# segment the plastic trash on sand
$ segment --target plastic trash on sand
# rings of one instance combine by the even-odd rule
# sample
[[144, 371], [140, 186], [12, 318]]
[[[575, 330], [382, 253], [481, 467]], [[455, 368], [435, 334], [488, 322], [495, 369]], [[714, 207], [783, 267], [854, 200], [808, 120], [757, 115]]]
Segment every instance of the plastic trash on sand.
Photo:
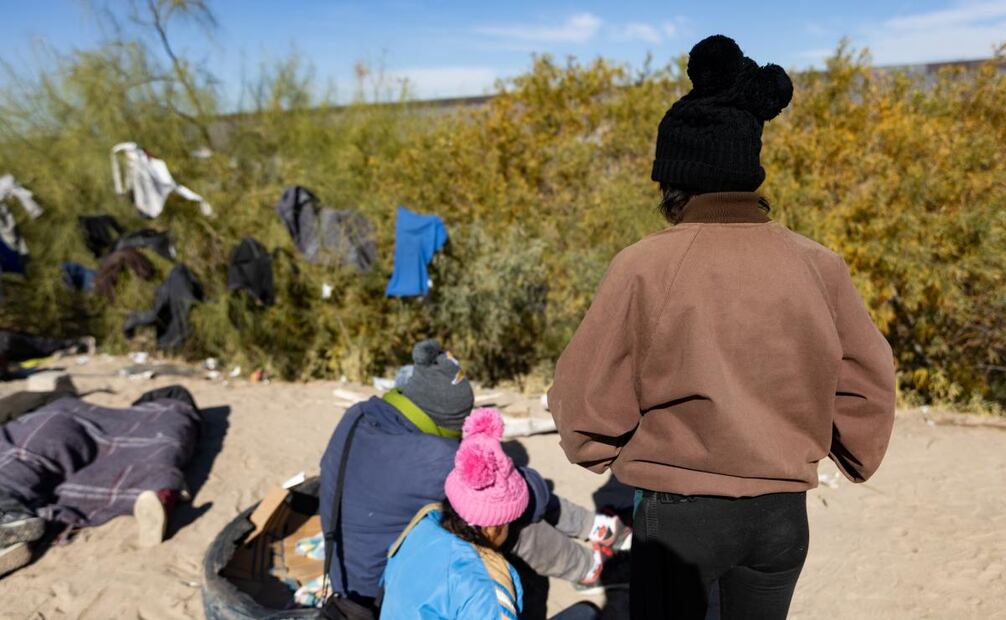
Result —
[[303, 483], [306, 479], [306, 475], [304, 471], [301, 471], [296, 474], [284, 482], [281, 486], [285, 489], [289, 489], [293, 487]]
[[837, 472], [832, 473], [818, 472], [818, 480], [821, 485], [831, 488], [838, 488], [841, 474]]
[[372, 384], [376, 389], [384, 391], [389, 390], [396, 387], [396, 383], [394, 379], [383, 378], [377, 377], [372, 378]]
[[551, 433], [556, 431], [556, 426], [554, 420], [545, 418], [525, 417], [516, 417], [504, 415], [502, 417], [504, 424], [503, 439], [509, 439], [520, 437], [524, 437], [538, 434]]

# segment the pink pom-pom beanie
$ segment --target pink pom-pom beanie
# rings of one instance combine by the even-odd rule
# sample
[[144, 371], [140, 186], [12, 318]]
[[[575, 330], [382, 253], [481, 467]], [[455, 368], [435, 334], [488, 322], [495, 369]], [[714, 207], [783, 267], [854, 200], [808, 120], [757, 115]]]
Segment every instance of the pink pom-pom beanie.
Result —
[[455, 457], [455, 465], [445, 481], [445, 494], [457, 513], [469, 524], [477, 526], [497, 526], [512, 522], [522, 515], [528, 504], [529, 494], [526, 482], [511, 460], [503, 451], [500, 444], [503, 428], [499, 412], [493, 409], [476, 409], [464, 423], [464, 436]]

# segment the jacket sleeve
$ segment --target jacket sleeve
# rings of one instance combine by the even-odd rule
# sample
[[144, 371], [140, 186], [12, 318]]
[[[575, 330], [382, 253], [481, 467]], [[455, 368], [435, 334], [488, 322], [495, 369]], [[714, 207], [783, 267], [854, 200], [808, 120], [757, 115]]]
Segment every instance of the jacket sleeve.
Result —
[[896, 394], [894, 361], [891, 347], [873, 323], [852, 281], [844, 261], [838, 258], [839, 265], [832, 286], [836, 317], [836, 327], [843, 350], [836, 390], [830, 456], [847, 478], [854, 482], [864, 482], [876, 472], [886, 451], [893, 428]]
[[638, 335], [647, 332], [646, 319], [643, 315], [638, 283], [620, 254], [611, 264], [585, 317], [557, 362], [553, 385], [548, 394], [549, 406], [561, 438], [560, 443], [569, 461], [600, 474], [611, 465], [641, 420], [637, 375], [641, 343]]

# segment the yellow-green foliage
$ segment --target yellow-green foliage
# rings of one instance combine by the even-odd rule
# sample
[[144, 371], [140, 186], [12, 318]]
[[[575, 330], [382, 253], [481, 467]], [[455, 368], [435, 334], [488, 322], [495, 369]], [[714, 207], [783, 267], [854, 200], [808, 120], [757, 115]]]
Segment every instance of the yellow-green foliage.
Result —
[[[264, 72], [255, 92], [254, 110], [220, 117], [214, 89], [180, 69], [199, 99], [163, 74], [142, 46], [121, 45], [70, 55], [39, 81], [14, 85], [0, 102], [0, 173], [9, 171], [35, 191], [47, 214], [20, 225], [35, 255], [26, 281], [4, 275], [7, 302], [0, 308], [0, 321], [18, 328], [66, 334], [89, 330], [115, 349], [127, 346], [118, 330], [127, 309], [149, 306], [155, 285], [125, 278], [115, 305], [66, 292], [58, 278], [59, 263], [70, 259], [94, 266], [75, 228], [77, 215], [110, 212], [131, 229], [145, 225], [170, 230], [182, 260], [204, 281], [210, 300], [192, 311], [193, 334], [182, 353], [191, 357], [214, 355], [242, 365], [260, 365], [287, 378], [348, 375], [358, 379], [401, 362], [417, 337], [439, 336], [468, 361], [473, 377], [490, 381], [548, 370], [582, 317], [607, 263], [618, 250], [662, 226], [649, 170], [657, 124], [666, 108], [689, 87], [679, 62], [639, 73], [599, 60], [587, 65], [537, 57], [530, 72], [511, 81], [486, 106], [445, 110], [408, 103], [332, 107], [310, 95], [310, 78], [294, 60]], [[975, 72], [946, 71], [930, 81], [872, 70], [867, 59], [840, 48], [825, 71], [799, 75], [793, 105], [765, 128], [763, 156], [769, 179], [763, 188], [777, 219], [843, 254], [874, 317], [895, 348], [902, 386], [921, 399], [1003, 401], [1006, 293], [1004, 113], [1006, 78], [991, 64]], [[272, 208], [285, 185], [307, 185], [332, 207], [358, 209], [373, 222], [381, 259], [371, 274], [307, 264], [300, 258]], [[206, 220], [192, 205], [172, 198], [160, 219], [144, 223], [125, 199], [112, 194], [107, 150], [123, 139], [136, 141], [167, 161], [177, 179], [210, 199], [217, 216]], [[386, 299], [382, 290], [391, 270], [394, 208], [399, 204], [444, 217], [452, 240], [432, 266], [434, 285], [429, 299]], [[262, 309], [225, 289], [228, 252], [247, 234], [274, 250], [278, 304]], [[336, 287], [332, 299], [320, 299], [322, 282]], [[213, 148], [209, 160], [192, 156], [201, 145]], [[170, 265], [157, 262], [162, 277]]]

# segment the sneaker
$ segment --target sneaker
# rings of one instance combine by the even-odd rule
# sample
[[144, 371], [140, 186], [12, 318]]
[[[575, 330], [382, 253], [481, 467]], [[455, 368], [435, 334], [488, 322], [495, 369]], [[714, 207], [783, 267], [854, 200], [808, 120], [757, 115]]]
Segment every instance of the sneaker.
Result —
[[631, 574], [631, 568], [628, 552], [615, 553], [611, 547], [594, 543], [594, 563], [591, 569], [583, 579], [573, 585], [578, 592], [586, 595], [599, 594], [609, 589], [628, 588]]
[[0, 512], [0, 548], [17, 543], [35, 541], [43, 536], [45, 528], [45, 521], [31, 514], [18, 511]]
[[624, 523], [610, 507], [604, 507], [601, 512], [596, 514], [593, 525], [587, 541], [609, 547], [615, 550], [627, 550], [631, 544], [631, 528]]
[[166, 529], [167, 519], [167, 511], [158, 493], [153, 491], [144, 491], [138, 496], [133, 510], [138, 529], [138, 545], [143, 548], [156, 546], [163, 541]]
[[24, 566], [30, 562], [32, 555], [29, 546], [24, 542], [19, 542], [8, 546], [0, 547], [0, 577]]

